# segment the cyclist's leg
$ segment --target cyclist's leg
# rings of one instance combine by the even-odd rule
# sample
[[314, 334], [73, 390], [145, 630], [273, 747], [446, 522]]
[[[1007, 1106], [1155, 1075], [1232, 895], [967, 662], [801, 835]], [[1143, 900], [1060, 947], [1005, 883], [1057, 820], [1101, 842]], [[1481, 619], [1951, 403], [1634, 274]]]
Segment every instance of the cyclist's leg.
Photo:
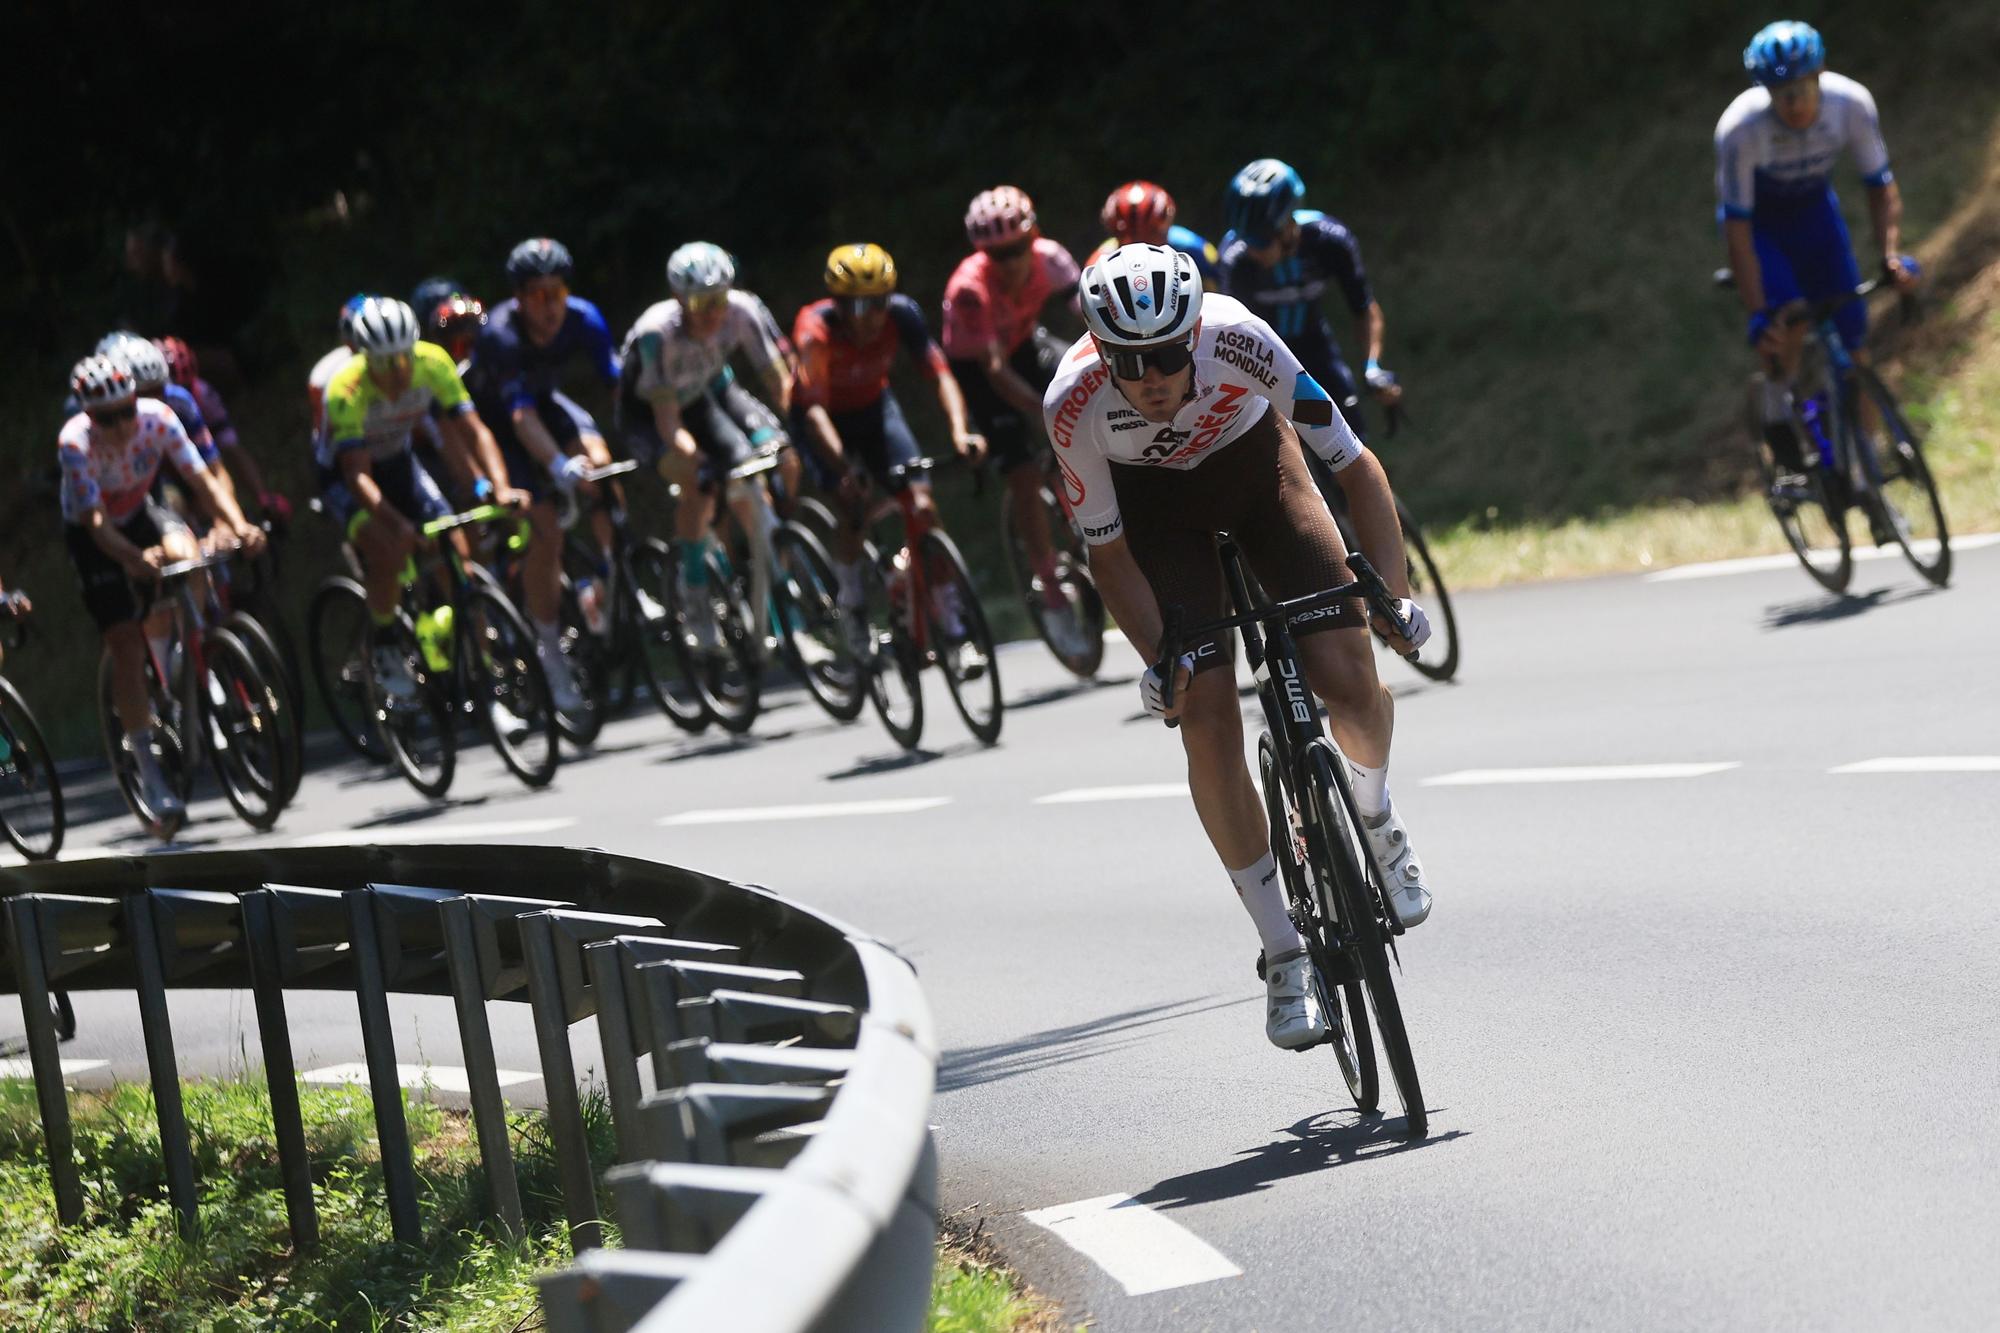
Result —
[[[582, 454], [594, 469], [609, 465], [614, 459], [608, 443], [588, 413], [564, 394], [558, 392], [553, 395], [553, 401], [569, 420], [575, 432], [574, 443], [566, 448], [568, 452]], [[600, 566], [608, 570], [614, 548], [613, 521], [609, 510], [593, 506], [590, 511], [591, 531], [600, 555]], [[616, 482], [608, 482], [622, 505], [623, 499]]]
[[[415, 544], [392, 533], [387, 525], [371, 521], [370, 512], [363, 508], [344, 479], [327, 469], [321, 477], [322, 502], [329, 515], [334, 518], [360, 556], [363, 572], [364, 593], [370, 616], [381, 638], [393, 621], [400, 597], [401, 576]], [[369, 469], [388, 504], [396, 505], [389, 497], [387, 469], [378, 469], [371, 463]]]
[[[1781, 472], [1801, 472], [1807, 465], [1792, 414], [1792, 385], [1800, 367], [1807, 329], [1803, 323], [1783, 328], [1776, 368], [1776, 380], [1772, 381], [1773, 366], [1758, 352], [1764, 437]], [[1768, 309], [1796, 310], [1804, 295], [1794, 262], [1801, 249], [1791, 234], [1761, 224], [1753, 226], [1753, 240]]]
[[[751, 547], [751, 605], [761, 624], [769, 617], [773, 559], [770, 537], [778, 522], [765, 476], [758, 476], [726, 482], [724, 499]], [[764, 449], [785, 444], [785, 436], [774, 415], [734, 378], [710, 391], [715, 402], [716, 458], [727, 456], [736, 460], [732, 467], [756, 458]]]
[[[143, 670], [146, 644], [141, 625], [148, 601], [116, 562], [100, 548], [82, 525], [64, 524], [65, 545], [78, 577], [83, 602], [111, 658], [113, 709], [125, 734], [134, 735], [153, 724]], [[119, 530], [140, 549], [157, 544], [158, 532], [143, 509]]]
[[[811, 461], [819, 475], [820, 486], [833, 498], [841, 518], [827, 545], [834, 565], [840, 605], [853, 612], [865, 603], [861, 561], [870, 493], [858, 487], [842, 485], [843, 477], [836, 476], [815, 457]], [[886, 488], [889, 459], [885, 435], [886, 400], [891, 396], [886, 387], [880, 399], [861, 408], [828, 414], [848, 469], [859, 469], [875, 486]]]

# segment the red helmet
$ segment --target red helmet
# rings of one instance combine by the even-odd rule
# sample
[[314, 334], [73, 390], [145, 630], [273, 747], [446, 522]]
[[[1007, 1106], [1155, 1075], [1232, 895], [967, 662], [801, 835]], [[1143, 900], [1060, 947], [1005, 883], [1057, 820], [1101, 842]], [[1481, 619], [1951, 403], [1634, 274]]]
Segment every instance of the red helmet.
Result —
[[1002, 185], [983, 192], [972, 201], [965, 216], [964, 223], [968, 240], [977, 248], [982, 250], [1007, 245], [1036, 234], [1037, 221], [1033, 202], [1025, 192], [1011, 185]]
[[1104, 229], [1121, 242], [1163, 243], [1176, 215], [1176, 206], [1171, 196], [1160, 186], [1149, 181], [1135, 180], [1117, 187], [1105, 200], [1099, 217]]
[[446, 348], [455, 359], [462, 360], [469, 354], [472, 343], [488, 319], [482, 303], [473, 297], [460, 292], [440, 302], [430, 313], [426, 333], [431, 340]]
[[191, 391], [198, 376], [198, 362], [192, 349], [185, 341], [174, 335], [153, 340], [167, 363], [171, 382]]

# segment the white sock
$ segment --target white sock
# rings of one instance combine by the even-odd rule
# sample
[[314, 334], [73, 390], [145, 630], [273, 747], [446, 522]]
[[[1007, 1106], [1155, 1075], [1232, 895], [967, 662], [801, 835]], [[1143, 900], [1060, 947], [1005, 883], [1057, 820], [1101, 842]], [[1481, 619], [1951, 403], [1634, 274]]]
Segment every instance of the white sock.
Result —
[[1229, 872], [1239, 897], [1259, 933], [1267, 960], [1304, 948], [1304, 941], [1289, 918], [1283, 885], [1272, 854], [1267, 851], [1259, 861], [1246, 868]]
[[1364, 819], [1372, 823], [1387, 811], [1389, 803], [1386, 762], [1381, 768], [1371, 768], [1349, 759], [1352, 789], [1357, 807]]

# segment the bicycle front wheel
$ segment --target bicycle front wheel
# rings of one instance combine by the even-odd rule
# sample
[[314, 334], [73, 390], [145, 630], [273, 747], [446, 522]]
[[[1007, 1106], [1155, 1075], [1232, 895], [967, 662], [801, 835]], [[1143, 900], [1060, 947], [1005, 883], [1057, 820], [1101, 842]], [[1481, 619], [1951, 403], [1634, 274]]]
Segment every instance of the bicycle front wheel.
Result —
[[223, 624], [248, 648], [260, 671], [278, 695], [285, 743], [283, 804], [289, 805], [295, 797], [303, 776], [303, 700], [292, 691], [283, 655], [269, 629], [254, 615], [240, 610], [230, 614]]
[[505, 766], [529, 788], [542, 788], [552, 781], [559, 763], [558, 729], [534, 635], [523, 615], [494, 584], [468, 579], [458, 618], [459, 668], [469, 702]]
[[[185, 815], [169, 822], [147, 801], [139, 775], [138, 761], [133, 747], [141, 742], [126, 734], [115, 711], [112, 660], [108, 651], [100, 657], [98, 691], [101, 731], [107, 761], [120, 794], [132, 815], [147, 830], [163, 840], [173, 837]], [[181, 735], [179, 712], [161, 681], [150, 652], [143, 654], [143, 669], [153, 725], [151, 729], [153, 756], [161, 772], [183, 798], [191, 784], [186, 745]]]
[[[994, 641], [970, 573], [954, 542], [944, 533], [934, 529], [926, 533], [920, 546], [931, 586], [930, 627], [938, 661], [956, 709], [976, 738], [986, 745], [996, 744], [1002, 725], [1004, 708]], [[949, 623], [955, 611], [957, 624]]]
[[772, 533], [772, 551], [776, 568], [773, 586], [778, 605], [779, 633], [810, 695], [831, 717], [844, 722], [856, 719], [866, 704], [866, 689], [843, 636], [837, 579], [829, 553], [809, 530], [789, 522]]
[[1414, 518], [1398, 498], [1397, 509], [1405, 546], [1407, 570], [1412, 599], [1425, 609], [1431, 620], [1432, 632], [1429, 640], [1409, 664], [1429, 680], [1441, 682], [1453, 679], [1459, 664], [1459, 642], [1450, 595], [1426, 541]]
[[391, 652], [398, 666], [394, 680], [377, 678], [369, 637], [363, 637], [358, 666], [369, 711], [369, 731], [376, 755], [383, 752], [416, 791], [430, 799], [442, 798], [454, 778], [458, 742], [449, 691], [449, 667], [435, 673], [407, 615], [399, 610], [391, 631]]
[[856, 637], [863, 641], [865, 658], [860, 664], [870, 701], [888, 733], [906, 750], [916, 750], [924, 727], [924, 709], [919, 660], [908, 634], [897, 621], [900, 613], [890, 592], [884, 559], [871, 543], [864, 543], [863, 573], [864, 607], [858, 613], [864, 630]]
[[1067, 514], [1046, 484], [1038, 491], [1055, 548], [1055, 596], [1036, 572], [1019, 529], [1013, 490], [1002, 491], [1002, 525], [1010, 567], [1024, 606], [1038, 636], [1060, 663], [1081, 679], [1092, 679], [1103, 662], [1105, 613], [1085, 556], [1076, 540]]
[[362, 585], [349, 578], [334, 575], [323, 582], [313, 596], [307, 613], [308, 659], [316, 689], [338, 733], [355, 754], [376, 764], [385, 758], [370, 699], [369, 661], [371, 622]]
[[65, 827], [63, 793], [54, 763], [34, 716], [10, 682], [0, 676], [0, 831], [28, 860], [52, 859], [61, 848]]
[[[719, 547], [710, 542], [704, 554], [707, 582], [702, 588], [688, 590], [692, 595], [706, 598], [707, 607], [685, 604], [678, 579], [673, 586], [674, 608], [693, 685], [711, 719], [733, 735], [747, 732], [757, 717], [761, 701], [761, 671], [757, 649], [761, 637], [750, 616], [733, 571]], [[705, 610], [716, 631], [713, 646], [703, 644], [690, 627], [694, 617]]]
[[628, 562], [628, 577], [620, 581], [618, 592], [624, 628], [617, 632], [633, 636], [628, 649], [662, 713], [677, 726], [688, 733], [700, 733], [711, 721], [692, 682], [693, 668], [678, 632], [678, 622], [673, 610], [676, 561], [670, 547], [658, 538], [650, 538], [634, 546]]
[[1856, 433], [1856, 442], [1871, 451], [1879, 477], [1876, 498], [1881, 516], [1909, 563], [1928, 581], [1940, 588], [1948, 583], [1952, 567], [1949, 533], [1939, 493], [1920, 446], [1889, 390], [1871, 369], [1857, 366], [1854, 371], [1860, 391], [1873, 411], [1878, 427], [1863, 433], [1867, 410], [1849, 413], [1849, 424]]
[[230, 629], [210, 628], [202, 639], [207, 678], [199, 683], [199, 725], [205, 726], [210, 763], [230, 805], [246, 823], [262, 832], [273, 828], [288, 799], [288, 724], [283, 716], [282, 685], [267, 678], [249, 648]]

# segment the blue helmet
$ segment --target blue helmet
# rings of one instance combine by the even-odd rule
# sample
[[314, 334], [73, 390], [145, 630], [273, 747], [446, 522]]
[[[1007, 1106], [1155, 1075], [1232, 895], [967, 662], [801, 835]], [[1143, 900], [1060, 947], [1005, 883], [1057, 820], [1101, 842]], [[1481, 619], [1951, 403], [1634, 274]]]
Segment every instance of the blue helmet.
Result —
[[537, 237], [522, 241], [510, 252], [506, 265], [506, 274], [514, 288], [519, 289], [537, 277], [554, 276], [567, 281], [573, 272], [573, 261], [570, 253], [562, 243], [551, 238]]
[[1768, 24], [1755, 35], [1743, 53], [1744, 68], [1756, 84], [1769, 87], [1824, 70], [1826, 58], [1824, 42], [1816, 29], [1800, 21], [1782, 20]]
[[1299, 174], [1289, 165], [1276, 159], [1267, 158], [1255, 160], [1240, 170], [1229, 184], [1226, 201], [1226, 221], [1229, 228], [1253, 246], [1266, 245], [1278, 232], [1304, 197], [1305, 187]]

